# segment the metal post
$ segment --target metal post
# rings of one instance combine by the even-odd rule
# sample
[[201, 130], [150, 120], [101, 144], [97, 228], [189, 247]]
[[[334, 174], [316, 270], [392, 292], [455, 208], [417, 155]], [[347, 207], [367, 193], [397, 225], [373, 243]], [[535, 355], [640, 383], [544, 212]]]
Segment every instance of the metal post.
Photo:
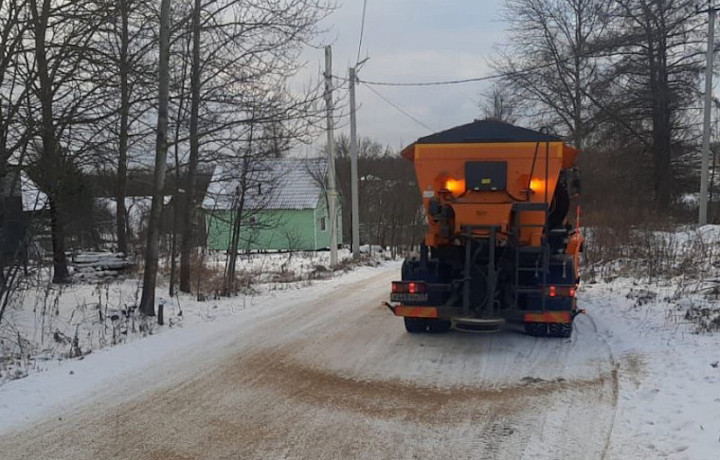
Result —
[[713, 83], [712, 79], [713, 73], [714, 47], [714, 38], [715, 18], [717, 9], [710, 7], [707, 11], [709, 14], [709, 23], [707, 53], [707, 59], [705, 77], [704, 125], [702, 144], [702, 154], [701, 181], [699, 203], [699, 225], [707, 225], [708, 203], [708, 187], [710, 144], [711, 114], [712, 93]]
[[331, 267], [335, 267], [338, 263], [337, 252], [337, 196], [335, 178], [334, 149], [335, 151], [333, 127], [333, 103], [332, 94], [333, 90], [332, 77], [332, 46], [325, 46], [325, 98], [327, 114], [327, 145], [328, 167], [328, 189], [327, 193], [329, 210], [331, 236], [330, 243], [330, 263]]
[[463, 285], [463, 316], [469, 316], [471, 308], [471, 288], [472, 278], [471, 274], [473, 250], [472, 243], [473, 243], [472, 234], [472, 228], [467, 229], [463, 228], [462, 231], [468, 233], [463, 235], [465, 246], [465, 257]]
[[355, 94], [356, 72], [355, 68], [349, 68], [350, 108], [350, 121], [351, 143], [351, 190], [352, 212], [352, 246], [353, 258], [357, 260], [360, 254], [359, 247], [359, 202], [358, 179], [358, 148], [356, 124], [356, 101]]
[[488, 250], [488, 262], [487, 281], [486, 303], [484, 307], [484, 316], [488, 318], [495, 318], [495, 292], [497, 281], [497, 274], [495, 265], [496, 233], [499, 229], [496, 227], [490, 227], [490, 236]]

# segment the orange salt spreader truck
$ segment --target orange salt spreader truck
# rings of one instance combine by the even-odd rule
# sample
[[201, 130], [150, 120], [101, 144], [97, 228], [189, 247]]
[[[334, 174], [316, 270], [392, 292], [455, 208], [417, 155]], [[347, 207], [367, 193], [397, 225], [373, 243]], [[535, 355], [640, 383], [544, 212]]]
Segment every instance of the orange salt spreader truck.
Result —
[[570, 213], [571, 202], [579, 193], [579, 175], [574, 163], [579, 152], [551, 135], [495, 121], [477, 121], [419, 139], [402, 152], [402, 156], [413, 162], [429, 227], [418, 255], [403, 262], [401, 280], [392, 283], [391, 302], [386, 304], [396, 316], [403, 316], [408, 333], [445, 332], [452, 328], [467, 331], [496, 331], [506, 322], [523, 323], [527, 333], [535, 336], [570, 337], [575, 316], [580, 312], [574, 295], [579, 282], [578, 265], [583, 239], [579, 230], [579, 209]]

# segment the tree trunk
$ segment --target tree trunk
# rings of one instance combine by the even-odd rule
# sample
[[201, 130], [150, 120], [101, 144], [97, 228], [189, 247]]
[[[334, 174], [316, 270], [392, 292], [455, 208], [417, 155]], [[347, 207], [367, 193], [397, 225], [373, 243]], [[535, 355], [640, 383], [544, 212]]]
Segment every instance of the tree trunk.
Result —
[[49, 198], [49, 206], [51, 225], [53, 260], [53, 283], [64, 283], [68, 281], [69, 275], [65, 250], [63, 223], [62, 214], [58, 208], [56, 200]]
[[574, 60], [574, 103], [573, 112], [573, 138], [575, 146], [578, 150], [584, 149], [584, 137], [583, 100], [583, 86], [584, 82], [582, 76], [583, 55], [585, 54], [585, 41], [583, 33], [584, 26], [583, 22], [584, 18], [583, 12], [580, 5], [575, 5], [575, 43], [577, 48], [573, 54]]
[[243, 189], [239, 198], [237, 208], [235, 211], [235, 218], [232, 222], [232, 226], [231, 243], [228, 252], [228, 264], [226, 273], [224, 295], [228, 296], [235, 292], [235, 279], [237, 255], [239, 248], [239, 243], [241, 226], [244, 203], [244, 197], [245, 193]]
[[[175, 128], [174, 137], [176, 141], [174, 145], [175, 183], [173, 202], [173, 220], [171, 244], [171, 262], [169, 286], [169, 292], [170, 296], [175, 296], [177, 289], [177, 280], [178, 276], [177, 263], [178, 241], [179, 237], [181, 220], [180, 211], [180, 205], [185, 201], [180, 199], [181, 194], [180, 191], [182, 187], [180, 165], [181, 164], [179, 151], [180, 145], [177, 141], [180, 137], [180, 132], [182, 125], [181, 120], [183, 119], [186, 100], [185, 86], [183, 83], [180, 87], [180, 93], [178, 98], [177, 121]], [[182, 72], [182, 76], [181, 81], [185, 82], [187, 74], [187, 59], [183, 59]]]
[[652, 130], [654, 163], [654, 186], [657, 205], [659, 211], [666, 211], [670, 206], [672, 172], [671, 167], [671, 141], [672, 137], [671, 114], [672, 110], [671, 106], [666, 57], [667, 50], [663, 38], [660, 38], [659, 42], [653, 46], [649, 46], [650, 80], [650, 88], [652, 96], [652, 116], [653, 126]]
[[43, 0], [42, 9], [39, 13], [36, 1], [32, 0], [30, 5], [35, 27], [35, 51], [42, 117], [41, 124], [42, 149], [41, 158], [45, 184], [50, 206], [50, 210], [53, 256], [53, 283], [62, 283], [67, 281], [69, 277], [65, 253], [64, 218], [60, 204], [62, 197], [59, 192], [58, 176], [63, 166], [60, 156], [59, 146], [56, 138], [53, 105], [53, 97], [52, 80], [48, 67], [45, 42], [51, 4], [50, 0]]
[[[179, 146], [177, 142], [175, 144], [175, 184], [173, 202], [173, 219], [170, 254], [171, 256], [168, 294], [172, 297], [176, 295], [177, 273], [177, 261], [178, 231], [180, 220], [179, 204], [180, 190], [179, 157]], [[175, 134], [175, 139], [177, 139], [180, 124], [178, 122]], [[182, 111], [179, 109], [178, 114]]]
[[127, 159], [129, 128], [129, 113], [130, 105], [128, 49], [129, 43], [129, 13], [128, 0], [120, 0], [119, 4], [122, 24], [119, 70], [120, 76], [120, 88], [121, 92], [120, 113], [119, 144], [117, 177], [116, 186], [116, 228], [118, 251], [126, 254], [128, 253], [126, 212], [125, 203], [127, 183]]
[[154, 316], [155, 289], [157, 273], [159, 240], [163, 203], [163, 192], [165, 179], [168, 142], [167, 134], [168, 126], [169, 82], [170, 28], [170, 0], [161, 0], [159, 58], [159, 94], [157, 132], [153, 196], [148, 232], [143, 287], [140, 308], [141, 313], [148, 316]]
[[235, 218], [232, 224], [231, 244], [229, 250], [228, 259], [228, 263], [225, 280], [225, 295], [228, 296], [235, 291], [235, 275], [236, 271], [237, 255], [239, 248], [240, 235], [245, 203], [246, 194], [248, 189], [248, 179], [247, 175], [249, 166], [249, 160], [248, 156], [251, 152], [253, 135], [253, 127], [251, 124], [250, 131], [248, 154], [243, 158], [242, 167], [242, 172], [239, 185], [237, 190], [238, 200], [235, 212]]
[[200, 17], [202, 4], [201, 0], [195, 0], [192, 19], [192, 37], [193, 41], [191, 71], [191, 93], [190, 136], [190, 149], [186, 180], [185, 211], [183, 222], [183, 234], [181, 250], [180, 291], [187, 293], [191, 292], [191, 272], [190, 261], [194, 238], [195, 206], [196, 175], [199, 158], [199, 141], [198, 124], [200, 97]]

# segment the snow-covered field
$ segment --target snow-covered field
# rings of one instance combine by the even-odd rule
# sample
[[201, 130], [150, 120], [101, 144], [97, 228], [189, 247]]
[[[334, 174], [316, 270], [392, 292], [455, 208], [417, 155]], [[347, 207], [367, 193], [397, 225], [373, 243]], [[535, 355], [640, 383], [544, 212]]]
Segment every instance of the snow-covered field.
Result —
[[[354, 268], [350, 251], [344, 249], [339, 251], [340, 268], [334, 272], [329, 267], [330, 252], [275, 253], [243, 255], [238, 257], [236, 274], [241, 281], [241, 294], [231, 298], [218, 297], [211, 286], [221, 285], [226, 256], [222, 254], [209, 255], [205, 261], [207, 268], [204, 273], [202, 301], [191, 295], [168, 296], [167, 278], [160, 277], [155, 299], [164, 306], [165, 325], [159, 327], [154, 320], [146, 321], [136, 311], [141, 292], [139, 275], [123, 274], [115, 269], [127, 265], [113, 255], [89, 253], [72, 257], [74, 283], [67, 285], [53, 285], [49, 283], [50, 272], [46, 270], [34, 276], [30, 283], [13, 298], [0, 323], [0, 384], [53, 368], [66, 359], [81, 359], [92, 352], [182, 327], [191, 327], [235, 315], [249, 306], [263, 302], [271, 292], [286, 290], [295, 291], [321, 280], [332, 278]], [[371, 253], [365, 245], [360, 265], [377, 265], [389, 259], [388, 253], [375, 246]]]
[[[189, 458], [203, 445], [187, 427], [202, 426], [208, 436], [216, 436], [207, 422], [217, 421], [193, 404], [205, 404], [221, 412], [213, 417], [224, 419], [236, 402], [243, 416], [260, 424], [256, 431], [236, 431], [225, 447], [254, 457], [331, 456], [333, 452], [358, 457], [429, 458], [440, 452], [462, 456], [485, 451], [493, 458], [720, 459], [720, 344], [718, 299], [720, 228], [709, 226], [702, 229], [644, 235], [621, 258], [594, 261], [577, 296], [587, 315], [578, 316], [572, 340], [533, 338], [509, 330], [493, 335], [448, 334], [413, 338], [378, 302], [385, 297], [384, 286], [399, 273], [399, 261], [361, 268], [326, 280], [263, 284], [250, 294], [230, 299], [204, 301], [174, 300], [168, 311], [177, 323], [115, 347], [98, 345], [91, 354], [80, 358], [47, 361], [28, 377], [0, 385], [0, 435], [18, 450], [26, 445], [21, 431], [37, 421], [46, 420], [35, 432], [61, 437], [105, 412], [153, 419], [125, 401], [148, 397], [146, 404], [167, 393], [153, 408], [188, 418], [171, 429], [182, 441], [165, 440]], [[115, 305], [132, 291], [126, 281], [105, 292], [94, 286], [73, 286], [64, 294], [69, 298], [109, 298]], [[120, 435], [107, 439], [99, 425], [91, 432], [73, 435], [80, 444], [97, 447], [96, 434], [108, 450], [123, 446]], [[212, 396], [211, 386], [230, 378], [229, 395]], [[280, 271], [287, 255], [274, 255], [276, 260], [263, 265]], [[78, 447], [78, 458], [97, 457], [99, 451]], [[113, 453], [120, 458], [133, 458], [138, 446]], [[296, 261], [308, 271], [318, 262]], [[194, 385], [201, 388], [198, 402], [193, 400]], [[346, 433], [341, 437], [327, 435], [335, 430]]]
[[611, 351], [617, 370], [619, 389], [616, 412], [608, 458], [660, 458], [717, 459], [720, 455], [720, 335], [698, 331], [697, 323], [685, 319], [686, 307], [657, 297], [650, 296], [631, 281], [623, 279], [612, 282], [584, 286], [579, 295], [582, 306], [590, 313], [576, 321], [590, 320]]
[[600, 263], [586, 272], [593, 272], [590, 280], [582, 285], [579, 297], [582, 307], [587, 309], [598, 332], [608, 344], [618, 369], [619, 385], [618, 403], [609, 458], [670, 458], [711, 459], [720, 458], [720, 343], [720, 226], [709, 225], [698, 229], [682, 229], [678, 231], [641, 233], [626, 251], [626, 257]]

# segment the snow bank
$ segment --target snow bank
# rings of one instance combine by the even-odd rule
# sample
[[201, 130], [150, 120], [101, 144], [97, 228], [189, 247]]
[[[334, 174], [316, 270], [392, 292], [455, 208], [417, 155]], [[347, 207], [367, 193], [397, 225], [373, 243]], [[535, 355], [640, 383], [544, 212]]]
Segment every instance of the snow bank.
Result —
[[[238, 274], [249, 282], [240, 296], [222, 299], [203, 278], [198, 298], [186, 294], [170, 299], [162, 277], [156, 293], [158, 304], [163, 303], [165, 324], [159, 327], [154, 320], [146, 321], [136, 310], [141, 294], [141, 279], [130, 278], [126, 270], [132, 262], [121, 255], [104, 253], [83, 253], [72, 256], [74, 284], [67, 285], [50, 285], [48, 270], [40, 271], [32, 282], [17, 293], [13, 303], [6, 311], [0, 324], [0, 384], [51, 368], [63, 360], [81, 358], [97, 350], [131, 342], [172, 329], [196, 325], [230, 315], [242, 310], [256, 299], [278, 291], [296, 291], [309, 286], [320, 280], [331, 279], [357, 267], [348, 249], [339, 253], [341, 262], [339, 271], [329, 270], [329, 252], [254, 254], [238, 257]], [[204, 278], [222, 278], [226, 255], [216, 254], [207, 260]], [[386, 260], [381, 251], [373, 258], [366, 257], [360, 264], [377, 266]]]
[[[618, 244], [620, 257], [613, 259], [594, 258], [589, 253], [590, 264], [584, 268], [584, 282], [578, 294], [580, 307], [588, 310], [590, 318], [612, 350], [618, 371], [619, 388], [616, 419], [607, 458], [663, 458], [714, 459], [720, 457], [720, 333], [720, 306], [718, 302], [720, 291], [720, 226], [708, 225], [700, 228], [680, 228], [674, 231], [638, 231]], [[592, 234], [587, 251], [593, 250]]]

